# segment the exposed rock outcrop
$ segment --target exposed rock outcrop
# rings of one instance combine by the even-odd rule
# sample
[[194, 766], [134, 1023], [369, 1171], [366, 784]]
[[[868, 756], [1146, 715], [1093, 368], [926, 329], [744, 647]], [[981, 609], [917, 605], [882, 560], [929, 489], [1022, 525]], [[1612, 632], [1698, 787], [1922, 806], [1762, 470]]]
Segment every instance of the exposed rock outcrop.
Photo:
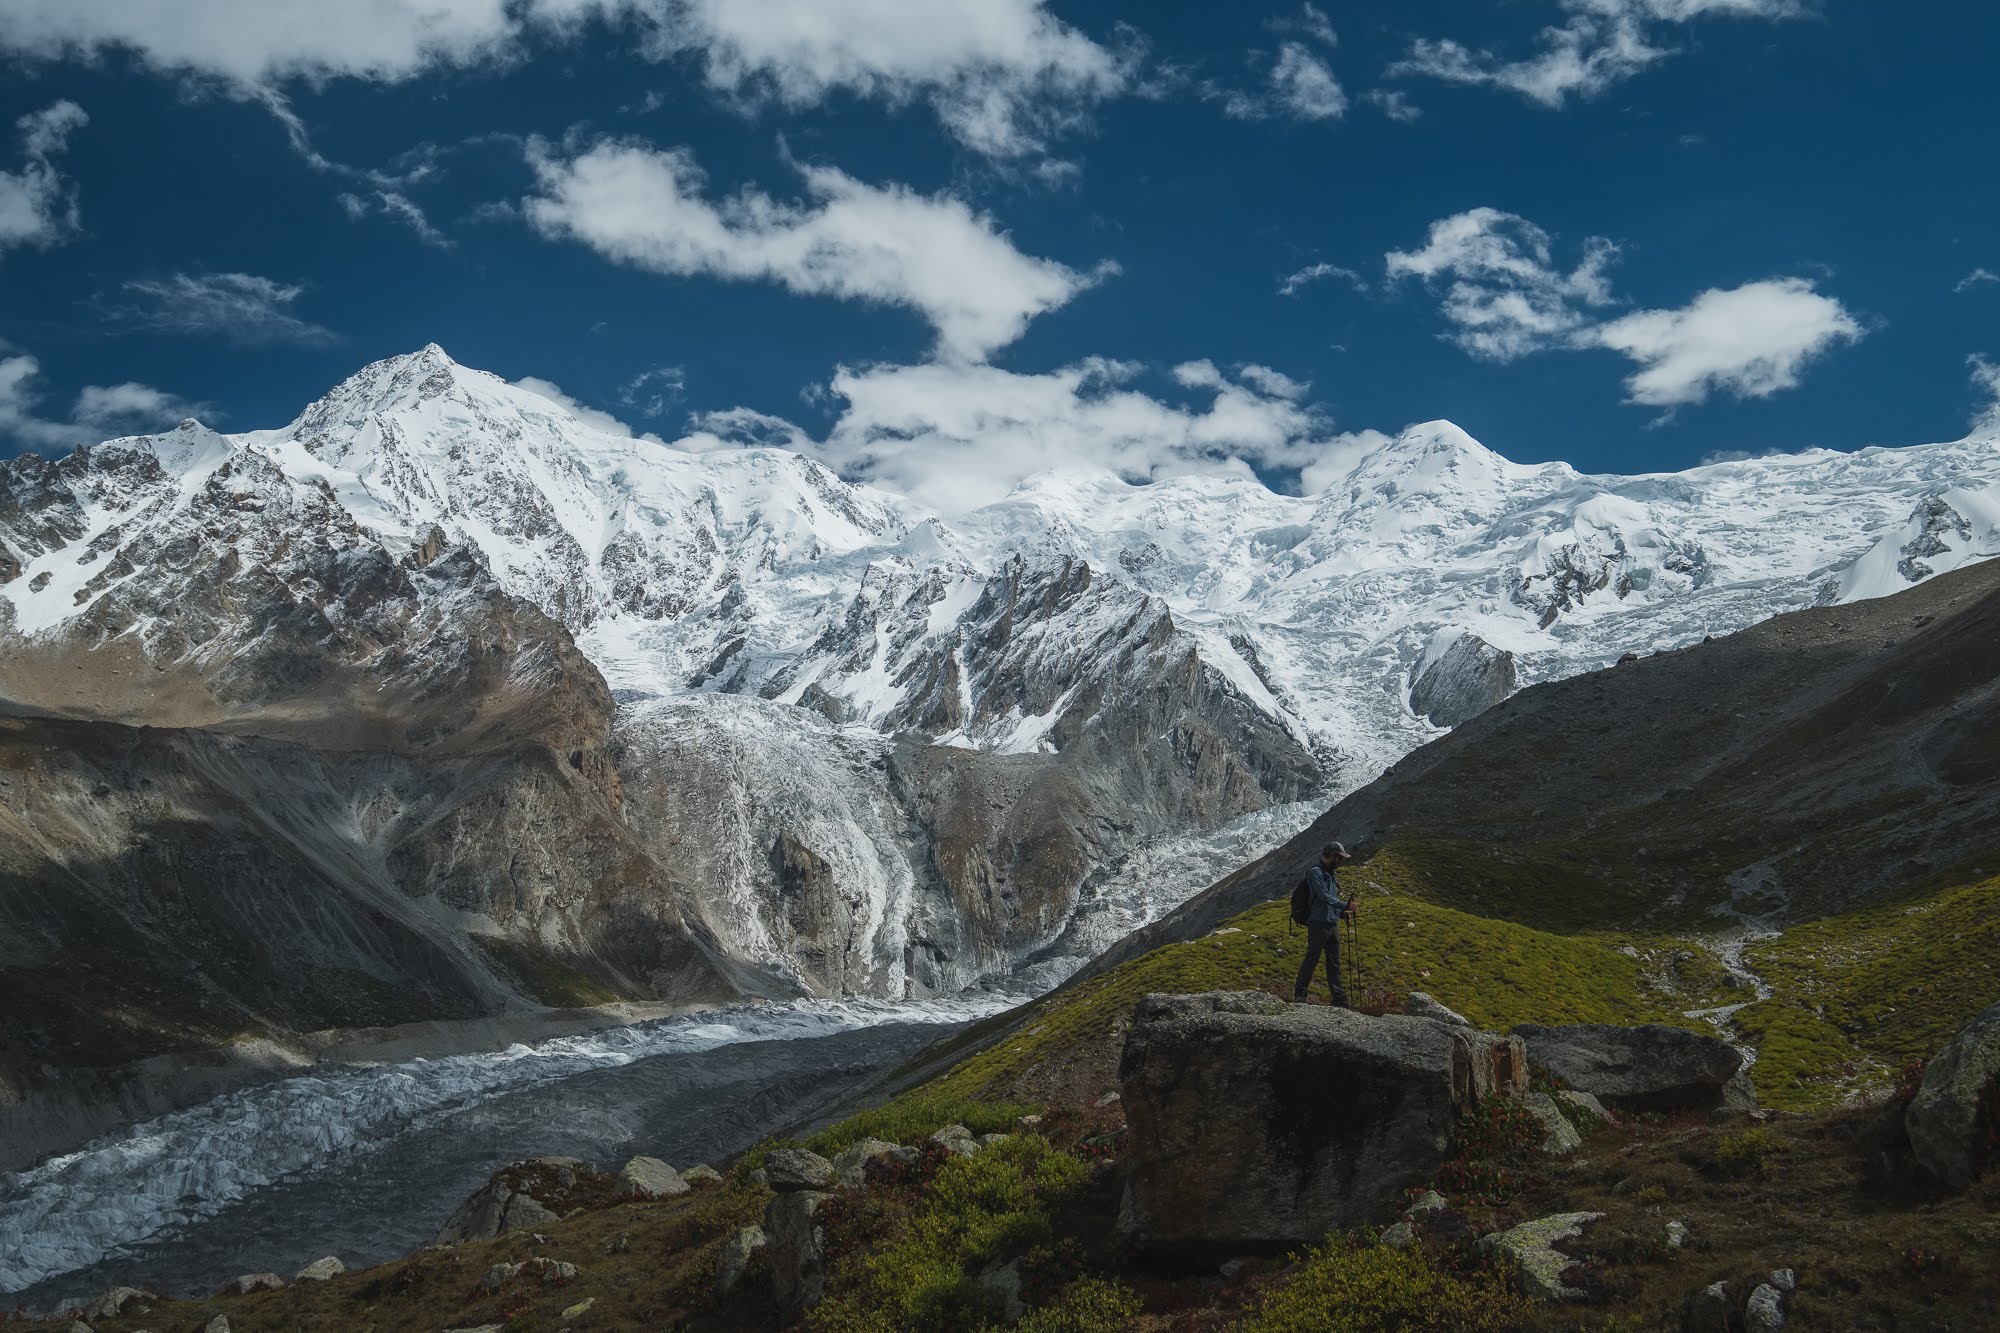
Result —
[[1519, 685], [1513, 653], [1494, 647], [1474, 633], [1442, 632], [1432, 646], [1421, 669], [1410, 683], [1410, 704], [1412, 712], [1440, 727], [1453, 728], [1509, 697]]
[[1578, 1237], [1585, 1227], [1605, 1216], [1595, 1212], [1571, 1212], [1542, 1218], [1481, 1238], [1481, 1252], [1500, 1254], [1512, 1263], [1521, 1287], [1552, 1302], [1583, 1298], [1585, 1291], [1563, 1282], [1564, 1273], [1575, 1261], [1555, 1247], [1557, 1243]]
[[1147, 1249], [1205, 1259], [1257, 1250], [1275, 1251], [1323, 1236], [1329, 1229], [1390, 1219], [1403, 1209], [1408, 1188], [1423, 1183], [1444, 1160], [1456, 1116], [1484, 1096], [1525, 1091], [1526, 1068], [1520, 1041], [1408, 1016], [1367, 1017], [1344, 1009], [1292, 1006], [1260, 992], [1185, 996], [1150, 995], [1138, 1005], [1121, 1057], [1120, 1076], [1130, 1133], [1125, 1159], [1129, 1174], [1120, 1228]]
[[1625, 1027], [1603, 1024], [1584, 1024], [1555, 1027], [1530, 1024], [1515, 1027], [1512, 1033], [1526, 1042], [1530, 1066], [1559, 1078], [1569, 1088], [1590, 1093], [1613, 1107], [1632, 1110], [1709, 1109], [1723, 1104], [1725, 1088], [1743, 1065], [1742, 1053], [1720, 1039], [1658, 1024]]
[[832, 1195], [812, 1190], [794, 1190], [777, 1194], [767, 1207], [763, 1229], [767, 1238], [766, 1251], [772, 1274], [774, 1298], [780, 1310], [794, 1315], [815, 1307], [824, 1296], [826, 1287], [824, 1236], [816, 1215]]
[[[1972, 1020], [1927, 1065], [1917, 1093], [1905, 1113], [1905, 1127], [1916, 1159], [1941, 1181], [1960, 1188], [1971, 1183], [1994, 1158], [1994, 1149], [1985, 1135], [2000, 1123], [2000, 1003], [1993, 1004]], [[1990, 1119], [1985, 1126], [1980, 1123], [1982, 1113]]]

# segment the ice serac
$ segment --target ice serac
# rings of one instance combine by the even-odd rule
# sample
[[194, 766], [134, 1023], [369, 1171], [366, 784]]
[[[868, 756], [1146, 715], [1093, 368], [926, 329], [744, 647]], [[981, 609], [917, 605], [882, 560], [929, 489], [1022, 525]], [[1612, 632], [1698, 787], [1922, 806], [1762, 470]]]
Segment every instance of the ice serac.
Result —
[[[1628, 479], [1510, 461], [1442, 421], [1341, 459], [1318, 494], [1284, 496], [1247, 477], [1182, 477], [1139, 486], [1099, 468], [1047, 473], [973, 513], [945, 514], [841, 478], [801, 453], [698, 436], [680, 447], [634, 437], [547, 389], [460, 367], [435, 346], [365, 367], [283, 428], [224, 436], [199, 425], [0, 466], [0, 694], [32, 727], [141, 728], [128, 769], [57, 774], [39, 758], [0, 795], [11, 901], [35, 922], [4, 966], [56, 968], [76, 940], [47, 886], [87, 847], [95, 903], [151, 940], [167, 927], [125, 902], [181, 837], [209, 839], [211, 870], [256, 838], [316, 885], [308, 929], [286, 922], [245, 875], [203, 911], [236, 919], [241, 943], [298, 962], [321, 951], [344, 979], [293, 993], [217, 983], [248, 1014], [331, 1021], [379, 982], [397, 1014], [593, 995], [922, 994], [1033, 964], [1045, 980], [1114, 919], [1128, 926], [1204, 886], [1218, 846], [1237, 861], [1291, 803], [1340, 795], [1512, 689], [1722, 633], [1819, 600], [1867, 597], [1994, 554], [2000, 441], [1800, 454]], [[401, 945], [347, 946], [380, 930], [426, 941], [428, 990], [396, 990]], [[171, 838], [120, 782], [173, 789]], [[67, 812], [20, 822], [29, 791]], [[1130, 889], [1139, 919], [1104, 898]]]

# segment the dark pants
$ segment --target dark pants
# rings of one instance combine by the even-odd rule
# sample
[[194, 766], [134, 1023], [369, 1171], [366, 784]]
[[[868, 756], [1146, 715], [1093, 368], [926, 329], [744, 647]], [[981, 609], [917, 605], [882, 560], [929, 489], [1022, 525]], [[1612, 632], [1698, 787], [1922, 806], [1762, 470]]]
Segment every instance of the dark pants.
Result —
[[1308, 924], [1306, 953], [1295, 982], [1294, 996], [1302, 1001], [1308, 995], [1315, 966], [1324, 952], [1327, 979], [1333, 1005], [1351, 1008], [1340, 978], [1340, 925], [1338, 921], [1328, 924]]

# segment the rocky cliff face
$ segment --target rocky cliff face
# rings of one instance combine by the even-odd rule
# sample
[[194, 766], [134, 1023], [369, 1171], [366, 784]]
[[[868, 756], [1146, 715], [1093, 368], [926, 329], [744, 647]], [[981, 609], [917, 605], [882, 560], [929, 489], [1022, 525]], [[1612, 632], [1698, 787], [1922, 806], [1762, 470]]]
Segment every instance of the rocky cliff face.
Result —
[[[1100, 472], [1052, 474], [973, 514], [932, 515], [779, 448], [673, 448], [604, 431], [541, 394], [456, 365], [435, 348], [368, 366], [284, 428], [223, 437], [200, 426], [0, 466], [0, 696], [25, 727], [142, 728], [129, 781], [187, 782], [166, 806], [123, 808], [120, 782], [50, 771], [27, 739], [10, 840], [16, 917], [33, 925], [7, 966], [56, 969], [84, 919], [57, 911], [64, 864], [107, 866], [92, 901], [146, 939], [165, 939], [139, 887], [166, 841], [209, 838], [242, 937], [212, 956], [290, 958], [270, 989], [222, 984], [244, 1013], [310, 1023], [354, 1012], [342, 988], [285, 987], [317, 955], [396, 991], [395, 1013], [502, 1005], [549, 994], [928, 993], [1006, 971], [1071, 928], [1081, 900], [1139, 848], [1231, 829], [1285, 803], [1342, 792], [1513, 690], [1821, 600], [1872, 596], [1992, 553], [2000, 455], [1994, 441], [1728, 464], [1666, 478], [1598, 478], [1506, 461], [1444, 422], [1411, 429], [1315, 497], [1283, 497], [1254, 482], [1191, 477], [1140, 487]], [[256, 906], [293, 878], [332, 914], [309, 931]], [[97, 813], [71, 803], [83, 779], [114, 793]]]

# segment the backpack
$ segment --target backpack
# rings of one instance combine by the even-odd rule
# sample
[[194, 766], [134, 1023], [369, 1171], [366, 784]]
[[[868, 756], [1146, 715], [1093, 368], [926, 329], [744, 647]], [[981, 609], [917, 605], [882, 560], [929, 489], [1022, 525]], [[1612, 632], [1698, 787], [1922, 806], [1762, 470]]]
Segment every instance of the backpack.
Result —
[[1292, 892], [1290, 902], [1290, 919], [1296, 925], [1308, 925], [1312, 904], [1312, 897], [1308, 878], [1302, 875]]

